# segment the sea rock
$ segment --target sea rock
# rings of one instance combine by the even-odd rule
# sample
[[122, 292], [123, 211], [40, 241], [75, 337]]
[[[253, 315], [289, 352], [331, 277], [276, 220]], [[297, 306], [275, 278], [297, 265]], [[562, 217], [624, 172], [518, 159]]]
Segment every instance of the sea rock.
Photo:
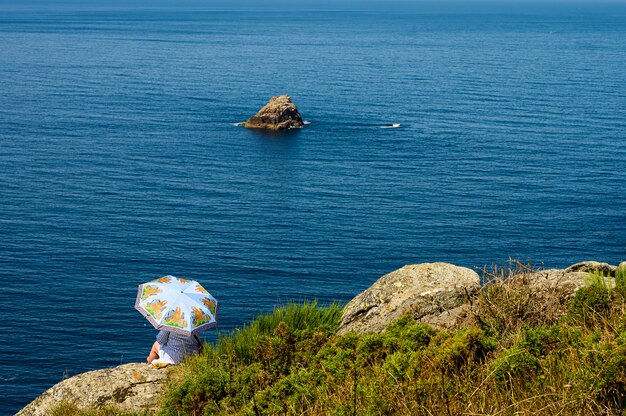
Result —
[[405, 314], [411, 314], [416, 320], [436, 327], [445, 328], [455, 325], [457, 320], [463, 319], [469, 310], [468, 301], [480, 290], [480, 278], [477, 273], [467, 268], [439, 262], [440, 263], [427, 263], [405, 266], [380, 278], [369, 288], [350, 301], [344, 309], [338, 333], [343, 334], [353, 331], [360, 333], [382, 332], [388, 324]]
[[65, 401], [74, 403], [80, 408], [90, 408], [108, 405], [116, 405], [121, 411], [157, 413], [163, 386], [167, 378], [167, 370], [154, 368], [142, 363], [130, 363], [111, 368], [92, 371], [80, 374], [62, 381], [50, 388], [19, 412], [15, 416], [49, 416], [53, 407]]
[[285, 95], [272, 97], [267, 104], [263, 107], [253, 116], [243, 123], [243, 126], [250, 129], [263, 129], [275, 131], [301, 127], [304, 123], [299, 111], [289, 96]]

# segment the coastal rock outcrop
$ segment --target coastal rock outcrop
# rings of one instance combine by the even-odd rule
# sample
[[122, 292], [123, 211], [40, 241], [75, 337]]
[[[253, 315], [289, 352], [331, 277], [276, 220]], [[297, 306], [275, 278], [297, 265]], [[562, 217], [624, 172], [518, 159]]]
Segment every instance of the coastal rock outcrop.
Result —
[[[404, 315], [410, 314], [419, 322], [441, 329], [452, 329], [474, 325], [480, 321], [480, 306], [489, 304], [481, 294], [481, 279], [477, 273], [470, 269], [446, 263], [424, 263], [405, 266], [381, 277], [370, 287], [355, 297], [344, 309], [338, 333], [343, 334], [353, 331], [360, 333], [382, 332], [392, 322]], [[49, 416], [51, 409], [63, 402], [73, 403], [81, 408], [97, 408], [108, 405], [116, 405], [121, 411], [152, 414], [158, 411], [162, 391], [167, 379], [167, 370], [154, 368], [141, 363], [131, 363], [112, 368], [87, 372], [62, 381], [49, 389], [19, 412], [16, 416]], [[626, 261], [616, 267], [608, 264], [589, 261], [575, 264], [565, 269], [528, 270], [508, 278], [507, 282], [514, 283], [519, 279], [524, 283], [523, 290], [529, 289], [534, 296], [556, 299], [556, 308], [551, 312], [543, 308], [543, 302], [535, 310], [543, 317], [548, 311], [558, 318], [566, 311], [559, 306], [567, 305], [565, 301], [588, 282], [589, 272], [598, 270], [605, 274], [607, 285], [615, 285], [615, 275], [626, 271]], [[513, 291], [520, 286], [513, 285]]]
[[[477, 305], [476, 299], [481, 289], [481, 280], [475, 272], [469, 269], [446, 263], [426, 263], [414, 265], [407, 265], [378, 279], [375, 283], [348, 303], [344, 309], [339, 328], [338, 333], [343, 334], [353, 331], [360, 333], [383, 332], [387, 325], [403, 315], [410, 314], [419, 322], [424, 323], [439, 329], [451, 329], [472, 324], [475, 318]], [[626, 261], [617, 266], [593, 261], [587, 261], [575, 264], [565, 269], [552, 269], [529, 271], [518, 277], [525, 279], [529, 287], [541, 294], [550, 294], [564, 301], [574, 296], [579, 289], [584, 286], [591, 271], [598, 271], [606, 275], [607, 285], [615, 285], [613, 277], [618, 269], [626, 270]]]
[[267, 104], [263, 107], [253, 116], [243, 123], [243, 127], [251, 129], [262, 129], [276, 131], [302, 127], [304, 123], [299, 111], [289, 96], [285, 95], [272, 97]]
[[407, 265], [382, 277], [369, 288], [350, 301], [344, 309], [338, 333], [342, 334], [353, 331], [360, 333], [382, 332], [388, 324], [405, 314], [412, 314], [418, 321], [438, 327], [447, 327], [466, 313], [469, 299], [477, 293], [480, 288], [480, 277], [472, 270], [446, 263], [425, 263], [414, 265]]
[[49, 416], [53, 407], [63, 402], [75, 403], [80, 408], [90, 408], [108, 405], [116, 405], [121, 411], [155, 413], [158, 409], [161, 392], [167, 377], [167, 369], [157, 369], [142, 363], [130, 363], [111, 368], [86, 372], [64, 380], [53, 386], [20, 411], [16, 416]]

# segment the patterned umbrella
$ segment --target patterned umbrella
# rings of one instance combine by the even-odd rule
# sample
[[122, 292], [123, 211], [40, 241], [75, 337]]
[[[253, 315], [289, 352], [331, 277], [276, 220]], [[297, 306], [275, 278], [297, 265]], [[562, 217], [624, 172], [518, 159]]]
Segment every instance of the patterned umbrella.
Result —
[[196, 281], [183, 279], [168, 275], [164, 277], [139, 285], [135, 308], [150, 321], [156, 329], [169, 331], [190, 336], [206, 329], [217, 326], [217, 314], [219, 307], [218, 301]]

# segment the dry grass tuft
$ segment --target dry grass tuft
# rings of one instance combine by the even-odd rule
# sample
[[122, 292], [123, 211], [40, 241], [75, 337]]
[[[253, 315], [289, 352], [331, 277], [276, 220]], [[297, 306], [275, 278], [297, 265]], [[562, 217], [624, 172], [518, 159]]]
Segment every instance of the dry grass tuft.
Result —
[[567, 313], [569, 295], [556, 285], [541, 285], [538, 276], [538, 270], [529, 264], [523, 264], [516, 260], [510, 260], [511, 266], [507, 268], [492, 266], [490, 270], [485, 267], [482, 271], [484, 284], [479, 294], [474, 311], [475, 318], [481, 326], [488, 328], [502, 335], [513, 333], [526, 326], [552, 325]]

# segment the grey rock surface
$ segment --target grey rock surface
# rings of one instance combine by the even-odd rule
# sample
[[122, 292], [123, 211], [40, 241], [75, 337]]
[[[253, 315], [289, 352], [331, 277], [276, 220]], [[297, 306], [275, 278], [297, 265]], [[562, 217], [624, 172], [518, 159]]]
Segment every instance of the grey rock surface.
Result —
[[585, 261], [574, 264], [563, 270], [559, 269], [550, 269], [542, 270], [532, 273], [532, 284], [540, 289], [557, 289], [564, 295], [568, 297], [574, 296], [576, 291], [587, 284], [591, 271], [598, 271], [604, 274], [606, 283], [609, 287], [613, 287], [615, 283], [614, 277], [616, 272], [623, 264], [626, 270], [626, 262], [622, 262], [618, 267], [604, 262], [590, 261]]
[[262, 129], [275, 131], [301, 127], [304, 123], [299, 111], [289, 96], [285, 95], [272, 97], [267, 104], [263, 107], [253, 116], [243, 123], [244, 127], [252, 129]]
[[558, 290], [566, 297], [571, 297], [582, 287], [586, 284], [585, 280], [590, 274], [584, 269], [572, 268], [573, 266], [564, 270], [558, 269], [550, 269], [542, 270], [530, 273], [529, 278], [530, 285], [535, 287], [539, 290], [546, 289], [554, 289]]
[[157, 369], [143, 363], [130, 363], [111, 368], [92, 371], [80, 374], [62, 381], [53, 386], [20, 411], [16, 416], [50, 416], [50, 409], [64, 401], [75, 403], [78, 407], [83, 408], [97, 407], [107, 405], [115, 405], [121, 410], [126, 411], [155, 413], [158, 409], [163, 386], [167, 379], [167, 369]]
[[463, 311], [469, 299], [477, 293], [480, 287], [480, 279], [477, 273], [467, 268], [445, 263], [425, 263], [405, 266], [380, 278], [369, 288], [350, 301], [344, 309], [338, 333], [343, 334], [353, 331], [360, 333], [382, 332], [388, 324], [405, 314], [411, 314], [418, 321], [445, 328], [452, 325], [452, 322], [463, 316]]
[[564, 272], [585, 272], [598, 271], [608, 276], [614, 275], [616, 267], [607, 263], [594, 261], [583, 261], [585, 262], [580, 262], [568, 267]]

